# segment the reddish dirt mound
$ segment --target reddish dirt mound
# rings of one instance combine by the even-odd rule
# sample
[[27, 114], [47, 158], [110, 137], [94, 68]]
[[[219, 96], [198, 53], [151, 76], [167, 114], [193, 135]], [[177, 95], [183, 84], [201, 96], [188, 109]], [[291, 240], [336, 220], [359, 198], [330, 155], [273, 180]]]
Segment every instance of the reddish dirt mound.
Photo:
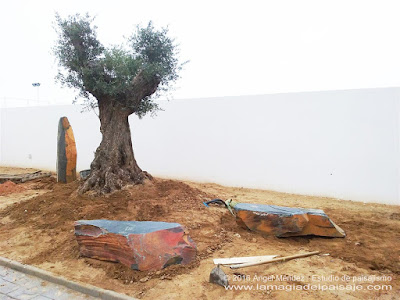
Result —
[[[204, 206], [202, 202], [214, 197], [178, 181], [156, 179], [152, 182], [149, 182], [116, 192], [107, 197], [94, 197], [76, 194], [78, 183], [74, 182], [69, 184], [53, 184], [53, 191], [25, 202], [16, 204], [0, 212], [0, 217], [9, 216], [13, 221], [9, 226], [13, 228], [29, 225], [29, 227], [40, 231], [51, 237], [52, 246], [39, 252], [23, 262], [30, 264], [40, 264], [46, 262], [56, 262], [68, 258], [79, 258], [78, 246], [73, 233], [73, 228], [74, 221], [82, 219], [95, 219], [155, 221], [177, 222], [185, 226], [189, 231], [190, 236], [196, 241], [198, 249], [197, 261], [188, 266], [173, 266], [155, 274], [151, 272], [136, 272], [119, 264], [114, 264], [88, 259], [84, 260], [91, 266], [104, 269], [110, 278], [117, 278], [126, 282], [135, 281], [145, 276], [149, 277], [170, 276], [186, 272], [199, 264], [200, 260], [211, 255], [216, 250], [221, 249], [222, 245], [230, 241], [227, 231], [227, 227], [235, 227], [235, 222], [233, 218], [229, 218], [224, 227], [221, 223], [224, 215], [229, 214], [226, 210], [210, 209]], [[49, 181], [45, 188], [49, 188]]]
[[7, 181], [2, 184], [0, 184], [0, 196], [9, 194], [14, 193], [20, 192], [25, 190], [25, 187], [18, 185], [11, 181]]

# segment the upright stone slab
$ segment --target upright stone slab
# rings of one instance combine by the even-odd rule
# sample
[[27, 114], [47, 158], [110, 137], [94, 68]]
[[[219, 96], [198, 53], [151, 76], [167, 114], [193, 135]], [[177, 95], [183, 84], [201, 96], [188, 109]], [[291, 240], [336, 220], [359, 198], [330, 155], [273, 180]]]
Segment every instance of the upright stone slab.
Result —
[[80, 220], [75, 223], [75, 234], [79, 247], [81, 256], [94, 258], [108, 261], [119, 262], [135, 270], [145, 271], [150, 270], [159, 270], [173, 264], [188, 264], [194, 260], [196, 255], [196, 247], [190, 236], [186, 234], [184, 229], [180, 224], [175, 223], [144, 221], [122, 221], [100, 220]]
[[236, 220], [238, 224], [247, 229], [268, 235], [274, 235], [278, 237], [313, 235], [329, 237], [345, 237], [345, 232], [338, 226], [325, 214], [323, 210], [315, 209], [309, 209], [285, 207], [270, 205], [239, 203], [234, 206], [236, 214]]
[[77, 153], [75, 141], [73, 132], [70, 124], [67, 117], [62, 117], [59, 121], [58, 129], [57, 146], [57, 181], [63, 183], [68, 183], [76, 180], [76, 171]]

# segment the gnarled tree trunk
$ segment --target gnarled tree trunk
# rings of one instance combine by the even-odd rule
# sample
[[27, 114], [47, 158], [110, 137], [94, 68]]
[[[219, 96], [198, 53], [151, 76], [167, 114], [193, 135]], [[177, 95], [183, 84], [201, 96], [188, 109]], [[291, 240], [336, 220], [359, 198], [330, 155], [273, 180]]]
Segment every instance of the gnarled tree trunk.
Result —
[[128, 120], [128, 116], [132, 113], [128, 108], [124, 108], [116, 101], [111, 101], [107, 99], [99, 102], [99, 115], [101, 126], [102, 140], [100, 146], [96, 149], [95, 157], [91, 165], [91, 171], [89, 176], [79, 189], [80, 194], [91, 190], [103, 195], [120, 189], [127, 184], [135, 184], [142, 183], [145, 178], [152, 178], [149, 174], [141, 170], [134, 157], [131, 139], [131, 134]]

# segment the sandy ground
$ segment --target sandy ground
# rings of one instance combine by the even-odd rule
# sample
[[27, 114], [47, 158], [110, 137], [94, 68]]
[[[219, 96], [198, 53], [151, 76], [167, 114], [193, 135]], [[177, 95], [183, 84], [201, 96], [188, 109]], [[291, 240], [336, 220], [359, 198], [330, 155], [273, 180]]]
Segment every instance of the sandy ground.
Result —
[[[400, 206], [370, 204], [326, 198], [289, 194], [260, 190], [226, 187], [214, 184], [157, 179], [153, 182], [131, 187], [105, 198], [95, 198], [76, 195], [77, 182], [64, 185], [56, 183], [54, 178], [43, 178], [22, 184], [24, 192], [0, 196], [0, 255], [21, 262], [31, 264], [73, 280], [98, 286], [144, 299], [180, 299], [184, 298], [201, 299], [321, 299], [398, 299], [400, 295]], [[73, 232], [74, 220], [98, 218], [121, 220], [148, 220], [178, 222], [185, 226], [198, 247], [197, 261], [188, 266], [172, 266], [158, 272], [140, 272], [131, 270], [119, 264], [99, 261], [81, 257]], [[323, 209], [333, 221], [346, 231], [347, 238], [296, 237], [290, 238], [265, 237], [240, 228], [226, 209], [216, 207], [206, 208], [201, 202], [215, 197], [245, 202]], [[278, 254], [283, 256], [317, 250], [330, 255], [321, 255], [284, 262], [241, 269], [235, 271], [224, 268], [229, 277], [232, 291], [208, 282], [209, 273], [214, 266], [211, 258]], [[0, 173], [32, 172], [31, 171], [0, 168]]]
[[4, 167], [0, 166], [0, 174], [19, 174], [32, 173], [38, 171], [37, 169], [27, 168], [20, 168], [8, 167]]

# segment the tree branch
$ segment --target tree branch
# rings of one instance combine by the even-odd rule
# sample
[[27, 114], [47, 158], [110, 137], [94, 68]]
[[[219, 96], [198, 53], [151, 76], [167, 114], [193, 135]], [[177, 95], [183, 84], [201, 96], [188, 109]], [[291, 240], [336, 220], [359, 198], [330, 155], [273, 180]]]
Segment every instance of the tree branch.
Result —
[[127, 97], [129, 106], [132, 108], [133, 112], [140, 106], [141, 100], [155, 93], [161, 81], [157, 76], [146, 76], [143, 69], [141, 69], [132, 81], [131, 88]]

